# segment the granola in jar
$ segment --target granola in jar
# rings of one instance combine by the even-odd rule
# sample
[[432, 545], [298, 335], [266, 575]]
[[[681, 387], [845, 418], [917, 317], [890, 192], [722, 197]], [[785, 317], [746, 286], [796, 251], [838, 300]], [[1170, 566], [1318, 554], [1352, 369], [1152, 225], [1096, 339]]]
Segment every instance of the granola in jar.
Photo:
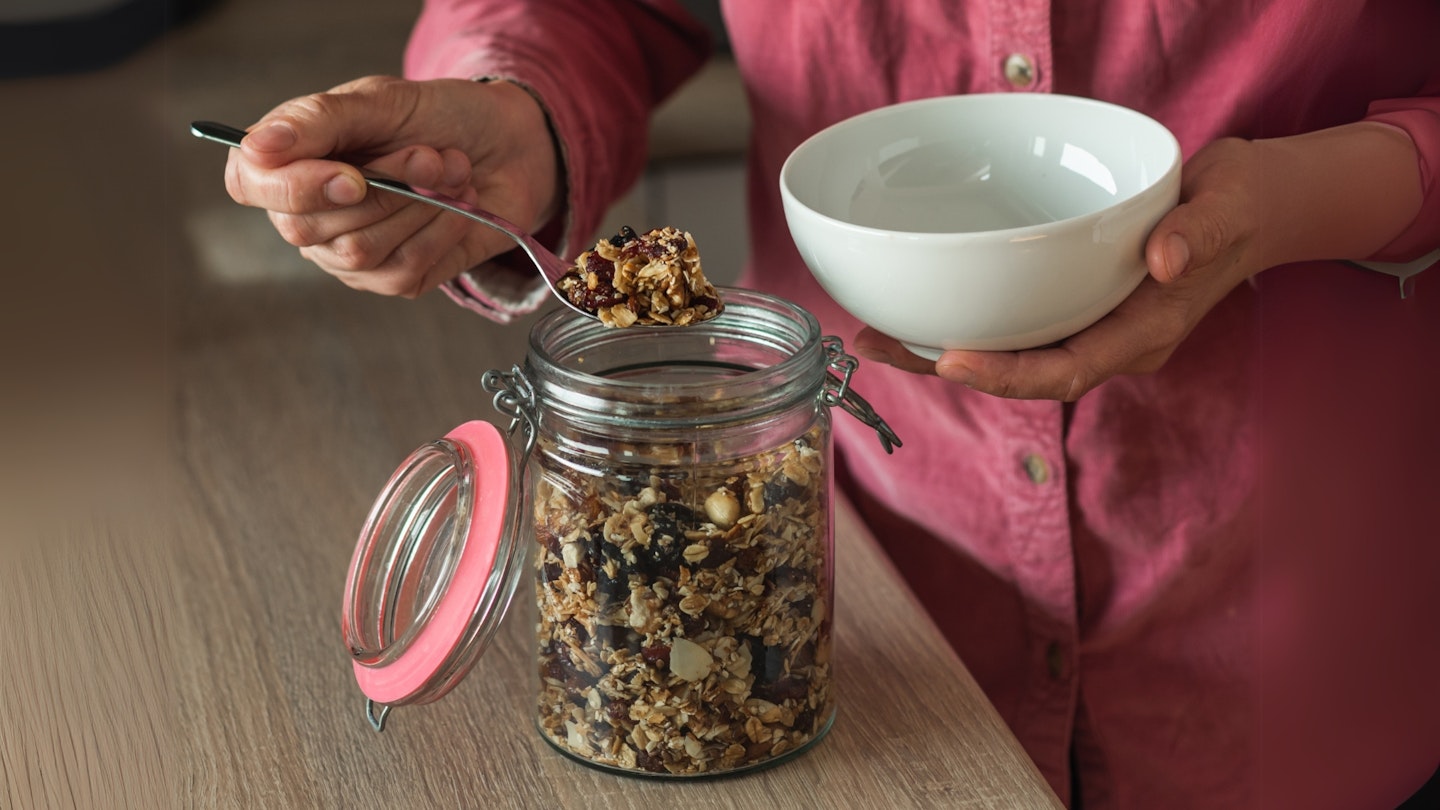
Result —
[[568, 301], [583, 311], [594, 314], [606, 325], [615, 327], [668, 325], [681, 326], [705, 321], [718, 315], [722, 308], [718, 292], [704, 275], [694, 237], [670, 226], [639, 234], [626, 225], [617, 235], [599, 241], [594, 248], [581, 254], [570, 271], [556, 285]]
[[777, 448], [739, 458], [692, 465], [624, 465], [600, 471], [571, 469], [541, 448], [534, 506], [538, 603], [539, 727], [550, 743], [583, 760], [629, 771], [676, 775], [714, 774], [751, 767], [801, 749], [824, 732], [833, 716], [830, 673], [832, 576], [829, 560], [828, 481], [821, 429], [815, 428]]

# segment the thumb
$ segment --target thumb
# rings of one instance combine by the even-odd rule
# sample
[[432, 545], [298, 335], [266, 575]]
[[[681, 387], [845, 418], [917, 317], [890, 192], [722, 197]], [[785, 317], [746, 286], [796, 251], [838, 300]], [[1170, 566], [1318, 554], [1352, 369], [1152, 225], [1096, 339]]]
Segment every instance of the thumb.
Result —
[[274, 108], [252, 127], [241, 143], [246, 159], [263, 168], [275, 168], [300, 160], [346, 155], [353, 157], [373, 156], [393, 151], [395, 144], [391, 143], [404, 121], [403, 110], [409, 109], [401, 82], [363, 79], [322, 92], [296, 98]]
[[1147, 241], [1145, 255], [1149, 274], [1162, 283], [1169, 283], [1179, 279], [1194, 268], [1204, 266], [1215, 260], [1226, 246], [1230, 229], [1224, 211], [1214, 205], [1208, 205], [1202, 201], [1190, 201], [1182, 204], [1171, 210], [1153, 229]]

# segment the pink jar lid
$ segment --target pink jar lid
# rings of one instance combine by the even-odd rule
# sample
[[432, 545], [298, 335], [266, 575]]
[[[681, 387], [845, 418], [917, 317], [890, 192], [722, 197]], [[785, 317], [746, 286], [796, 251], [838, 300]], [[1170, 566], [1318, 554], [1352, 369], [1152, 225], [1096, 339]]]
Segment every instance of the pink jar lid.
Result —
[[446, 693], [473, 667], [502, 619], [525, 565], [516, 535], [518, 506], [517, 474], [508, 443], [498, 429], [486, 422], [473, 420], [413, 452], [392, 475], [363, 525], [349, 569], [342, 611], [342, 632], [353, 659], [354, 674], [362, 692], [374, 703], [389, 706], [430, 702]]

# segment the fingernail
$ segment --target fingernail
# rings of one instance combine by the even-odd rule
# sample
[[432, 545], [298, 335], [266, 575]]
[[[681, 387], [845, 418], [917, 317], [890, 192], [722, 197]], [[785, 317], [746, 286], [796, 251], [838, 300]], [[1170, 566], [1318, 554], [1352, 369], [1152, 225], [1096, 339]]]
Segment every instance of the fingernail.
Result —
[[1179, 233], [1172, 233], [1166, 237], [1164, 252], [1166, 267], [1172, 279], [1178, 279], [1186, 272], [1190, 257], [1190, 252], [1186, 241]]
[[247, 135], [246, 140], [252, 147], [261, 151], [274, 152], [283, 151], [294, 145], [297, 139], [296, 133], [288, 123], [282, 122], [273, 122]]
[[328, 181], [324, 188], [326, 198], [334, 205], [351, 205], [360, 201], [364, 195], [364, 189], [354, 178], [346, 174], [340, 174]]
[[961, 363], [953, 362], [946, 362], [942, 360], [936, 365], [936, 374], [943, 379], [971, 387], [975, 378], [975, 374], [973, 370]]

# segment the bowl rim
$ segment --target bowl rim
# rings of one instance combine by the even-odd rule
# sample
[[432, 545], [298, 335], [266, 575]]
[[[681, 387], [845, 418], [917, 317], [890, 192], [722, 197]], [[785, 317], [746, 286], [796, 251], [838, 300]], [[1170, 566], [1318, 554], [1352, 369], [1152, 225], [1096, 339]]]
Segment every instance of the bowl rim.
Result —
[[[869, 235], [902, 236], [909, 238], [947, 238], [968, 239], [997, 237], [1018, 238], [1084, 223], [1148, 202], [1154, 195], [1164, 193], [1173, 185], [1177, 194], [1183, 155], [1178, 139], [1168, 127], [1153, 117], [1129, 107], [1093, 98], [1058, 93], [996, 91], [933, 96], [899, 102], [867, 110], [828, 125], [806, 137], [788, 154], [779, 171], [778, 183], [782, 201], [787, 207], [791, 204], [809, 215], [847, 230]], [[799, 199], [791, 190], [787, 179], [799, 154], [824, 136], [840, 129], [861, 125], [867, 120], [907, 109], [945, 104], [985, 103], [1000, 97], [1019, 104], [1052, 103], [1056, 98], [1068, 104], [1097, 107], [1133, 117], [1155, 129], [1172, 151], [1170, 164], [1149, 185], [1130, 195], [1095, 211], [1042, 223], [1008, 228], [968, 231], [899, 231], [854, 223], [822, 213]]]

